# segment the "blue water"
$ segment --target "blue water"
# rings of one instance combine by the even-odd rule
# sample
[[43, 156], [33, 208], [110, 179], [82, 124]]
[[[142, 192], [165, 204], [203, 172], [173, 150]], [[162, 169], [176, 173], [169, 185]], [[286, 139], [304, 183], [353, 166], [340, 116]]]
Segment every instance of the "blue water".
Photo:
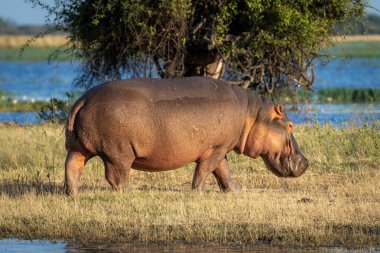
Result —
[[48, 62], [0, 62], [0, 89], [10, 94], [17, 99], [28, 100], [47, 100], [52, 97], [60, 98], [64, 97], [65, 92], [73, 91], [72, 83], [78, 72], [79, 66], [78, 62], [70, 63], [72, 62], [61, 62], [48, 64]]
[[[65, 92], [70, 92], [77, 89], [72, 86], [73, 81], [77, 75], [80, 67], [78, 62], [60, 62], [50, 64], [46, 62], [0, 62], [0, 90], [4, 90], [18, 100], [47, 100], [52, 97], [65, 98]], [[327, 64], [320, 62], [315, 68], [316, 77], [314, 85], [315, 89], [333, 87], [341, 87], [380, 88], [380, 59], [358, 59], [344, 60], [332, 59]], [[341, 125], [347, 122], [359, 122], [380, 120], [380, 112], [379, 105], [367, 104], [354, 105], [356, 104], [333, 105], [327, 104], [325, 105], [313, 104], [309, 107], [302, 106], [298, 112], [289, 112], [290, 118], [296, 123], [314, 123], [318, 122], [321, 124], [330, 123], [336, 125]], [[34, 124], [38, 122], [36, 113], [4, 113], [0, 112], [0, 121], [12, 121], [21, 124]], [[4, 97], [0, 97], [0, 99], [7, 99]]]
[[36, 112], [0, 112], [0, 122], [12, 122], [23, 125], [31, 124], [35, 124], [39, 122], [38, 116]]
[[290, 110], [290, 109], [295, 107], [292, 105], [287, 106], [289, 118], [295, 123], [299, 124], [304, 123], [311, 125], [317, 123], [321, 125], [328, 124], [336, 126], [362, 126], [365, 124], [377, 124], [379, 127], [380, 119], [380, 104], [312, 104], [307, 106], [303, 105], [297, 106], [298, 111]]
[[[79, 62], [60, 62], [56, 63], [38, 62], [0, 62], [0, 89], [13, 94], [17, 99], [34, 99], [39, 100], [48, 99], [52, 97], [63, 97], [65, 92], [73, 91], [72, 83], [79, 72]], [[350, 87], [373, 88], [380, 88], [380, 59], [360, 59], [342, 60], [334, 59], [325, 64], [321, 62], [317, 65], [315, 70], [316, 76], [314, 85], [315, 89], [333, 87]]]
[[117, 252], [140, 253], [146, 252], [157, 253], [161, 252], [180, 253], [210, 253], [214, 252], [231, 253], [303, 253], [332, 253], [337, 252], [342, 253], [371, 252], [378, 253], [378, 250], [349, 250], [342, 248], [318, 248], [310, 249], [304, 248], [300, 249], [280, 248], [265, 246], [258, 246], [246, 247], [242, 246], [238, 247], [213, 245], [198, 245], [175, 243], [177, 244], [117, 244], [113, 243], [108, 245], [104, 244], [97, 244], [85, 245], [65, 243], [61, 241], [55, 242], [44, 240], [34, 240], [0, 239], [0, 252], [10, 252], [15, 253], [28, 252], [32, 253], [49, 252], [57, 253], [70, 252]]
[[327, 62], [321, 62], [316, 66], [315, 70], [316, 78], [315, 76], [314, 89], [327, 88], [380, 88], [380, 59], [374, 59], [334, 59]]

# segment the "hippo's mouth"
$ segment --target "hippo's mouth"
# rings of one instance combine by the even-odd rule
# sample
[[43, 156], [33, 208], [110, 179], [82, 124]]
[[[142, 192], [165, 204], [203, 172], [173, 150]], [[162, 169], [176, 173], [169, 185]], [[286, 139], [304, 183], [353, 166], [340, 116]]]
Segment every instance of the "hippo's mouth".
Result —
[[280, 158], [280, 157], [272, 159], [270, 157], [266, 156], [262, 156], [264, 162], [269, 170], [274, 174], [279, 177], [298, 177], [302, 175], [304, 173], [308, 166], [308, 160], [304, 157], [301, 155], [299, 155], [294, 154], [287, 157]]
[[268, 170], [272, 172], [274, 174], [279, 177], [290, 177], [292, 176], [291, 169], [291, 163], [289, 158], [282, 159], [278, 158], [271, 159], [268, 155], [263, 155], [262, 158]]

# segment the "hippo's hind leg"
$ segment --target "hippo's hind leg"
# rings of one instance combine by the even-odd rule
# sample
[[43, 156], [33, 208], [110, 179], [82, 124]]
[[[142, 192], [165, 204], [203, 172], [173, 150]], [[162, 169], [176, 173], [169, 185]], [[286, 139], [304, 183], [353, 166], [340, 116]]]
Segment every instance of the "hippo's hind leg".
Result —
[[86, 156], [80, 152], [68, 150], [65, 165], [65, 190], [67, 195], [75, 194], [77, 190], [78, 184], [79, 181], [86, 163], [90, 157]]
[[224, 158], [220, 163], [218, 167], [213, 171], [213, 174], [217, 180], [219, 186], [221, 190], [227, 192], [231, 191], [235, 191], [237, 189], [235, 185], [232, 181], [229, 167], [228, 162], [226, 158]]

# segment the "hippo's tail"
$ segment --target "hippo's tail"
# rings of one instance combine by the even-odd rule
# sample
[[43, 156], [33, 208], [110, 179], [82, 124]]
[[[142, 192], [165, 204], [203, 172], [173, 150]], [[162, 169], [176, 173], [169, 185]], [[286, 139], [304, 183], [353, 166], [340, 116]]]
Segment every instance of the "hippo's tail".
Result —
[[76, 103], [75, 104], [71, 110], [69, 114], [67, 123], [66, 128], [69, 133], [72, 133], [74, 129], [74, 125], [76, 116], [80, 109], [84, 106], [85, 102], [85, 99], [82, 99]]

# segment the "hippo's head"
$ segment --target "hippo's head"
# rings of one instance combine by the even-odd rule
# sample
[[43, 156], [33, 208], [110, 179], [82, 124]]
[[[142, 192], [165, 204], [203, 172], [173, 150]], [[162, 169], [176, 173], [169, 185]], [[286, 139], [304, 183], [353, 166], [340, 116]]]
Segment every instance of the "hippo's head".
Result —
[[281, 105], [276, 106], [270, 103], [265, 103], [258, 112], [255, 122], [249, 132], [243, 153], [253, 158], [260, 156], [264, 161], [268, 169], [276, 175], [282, 177], [298, 177], [304, 173], [308, 166], [308, 160], [304, 157], [299, 148], [292, 133], [293, 123], [290, 121]]

